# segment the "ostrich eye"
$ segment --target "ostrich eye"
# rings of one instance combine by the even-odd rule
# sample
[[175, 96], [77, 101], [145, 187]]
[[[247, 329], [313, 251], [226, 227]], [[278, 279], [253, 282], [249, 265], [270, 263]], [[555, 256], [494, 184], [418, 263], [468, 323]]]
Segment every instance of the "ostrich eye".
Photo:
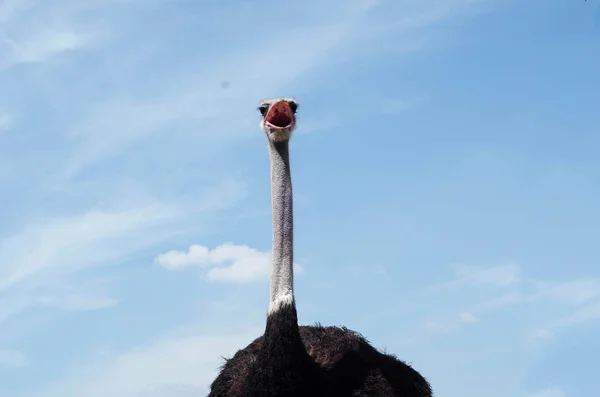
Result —
[[269, 106], [265, 104], [258, 107], [258, 109], [260, 112], [262, 116], [265, 116], [269, 107]]
[[296, 113], [298, 107], [297, 103], [293, 101], [290, 101], [288, 102], [291, 109], [294, 114]]

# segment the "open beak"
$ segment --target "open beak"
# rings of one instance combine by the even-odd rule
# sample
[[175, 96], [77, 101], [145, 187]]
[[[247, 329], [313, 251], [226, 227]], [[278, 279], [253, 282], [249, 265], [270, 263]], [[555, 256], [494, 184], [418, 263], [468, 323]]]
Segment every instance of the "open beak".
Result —
[[293, 123], [295, 118], [294, 113], [291, 108], [288, 102], [283, 100], [272, 105], [265, 116], [265, 121], [269, 127], [277, 129], [281, 129], [289, 127]]

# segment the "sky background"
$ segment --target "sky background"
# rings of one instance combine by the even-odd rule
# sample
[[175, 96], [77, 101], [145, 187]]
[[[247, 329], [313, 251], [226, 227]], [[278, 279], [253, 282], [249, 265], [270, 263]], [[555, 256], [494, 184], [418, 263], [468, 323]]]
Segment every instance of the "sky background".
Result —
[[267, 140], [258, 127], [260, 99], [294, 95], [300, 104], [298, 129], [291, 142], [295, 200], [296, 290], [301, 323], [343, 324], [362, 333], [377, 347], [395, 353], [427, 377], [439, 397], [597, 397], [600, 338], [600, 2], [596, 0], [307, 0], [292, 2], [257, 0], [3, 0], [0, 5], [0, 397], [188, 397], [205, 395], [221, 361], [262, 333], [267, 309], [271, 222]]

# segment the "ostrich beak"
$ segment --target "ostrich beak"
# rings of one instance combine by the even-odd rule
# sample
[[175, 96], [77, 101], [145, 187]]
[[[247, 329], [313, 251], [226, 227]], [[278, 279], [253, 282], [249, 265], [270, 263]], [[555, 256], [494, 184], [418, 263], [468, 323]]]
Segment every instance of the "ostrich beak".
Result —
[[279, 129], [286, 128], [292, 125], [295, 120], [294, 112], [292, 110], [289, 103], [285, 99], [272, 105], [265, 116], [265, 121], [269, 127]]

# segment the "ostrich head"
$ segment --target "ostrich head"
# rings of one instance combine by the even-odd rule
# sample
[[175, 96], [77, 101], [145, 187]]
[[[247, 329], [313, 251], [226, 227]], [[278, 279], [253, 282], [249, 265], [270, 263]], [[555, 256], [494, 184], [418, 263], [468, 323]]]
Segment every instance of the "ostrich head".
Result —
[[296, 126], [296, 118], [295, 116], [298, 105], [293, 98], [279, 98], [263, 101], [258, 108], [262, 116], [260, 123], [260, 127], [267, 135], [268, 139], [272, 142], [283, 142], [289, 140], [293, 131]]

